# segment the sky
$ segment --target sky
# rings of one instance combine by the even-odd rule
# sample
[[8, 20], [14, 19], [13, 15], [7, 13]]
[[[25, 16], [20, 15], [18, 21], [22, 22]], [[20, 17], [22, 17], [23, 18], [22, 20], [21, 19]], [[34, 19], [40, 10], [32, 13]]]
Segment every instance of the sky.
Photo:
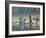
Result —
[[36, 8], [28, 7], [12, 7], [12, 16], [21, 15], [33, 14], [40, 14], [40, 8]]

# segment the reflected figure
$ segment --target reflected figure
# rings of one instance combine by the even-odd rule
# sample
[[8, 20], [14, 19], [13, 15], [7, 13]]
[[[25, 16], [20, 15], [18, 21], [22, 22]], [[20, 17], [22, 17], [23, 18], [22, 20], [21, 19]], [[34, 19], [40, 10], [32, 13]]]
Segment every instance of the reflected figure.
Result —
[[22, 30], [20, 31], [24, 30], [24, 20], [22, 15], [19, 19], [20, 30]]

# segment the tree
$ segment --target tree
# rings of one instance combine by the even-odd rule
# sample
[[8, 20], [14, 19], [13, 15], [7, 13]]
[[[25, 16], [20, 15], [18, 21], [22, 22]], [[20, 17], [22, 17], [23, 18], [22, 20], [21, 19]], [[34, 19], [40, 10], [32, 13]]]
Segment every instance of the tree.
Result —
[[36, 26], [38, 30], [38, 26], [39, 16], [35, 17], [37, 18], [33, 18], [36, 22]]
[[36, 18], [36, 26], [38, 30], [38, 25], [39, 17], [38, 15]]
[[31, 15], [29, 16], [30, 26], [30, 31], [32, 28], [31, 29], [32, 24]]

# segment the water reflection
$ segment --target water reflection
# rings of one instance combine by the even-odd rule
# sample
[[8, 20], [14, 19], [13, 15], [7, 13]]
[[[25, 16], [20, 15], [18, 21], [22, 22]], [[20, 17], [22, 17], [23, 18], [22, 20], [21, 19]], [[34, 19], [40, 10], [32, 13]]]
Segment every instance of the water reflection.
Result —
[[18, 19], [18, 21], [13, 20], [16, 22], [12, 22], [12, 31], [19, 31], [30, 30], [40, 30], [40, 23], [39, 19], [40, 19], [38, 15], [36, 18], [36, 16], [32, 18], [32, 16], [28, 16], [27, 18], [24, 16], [19, 16]]

